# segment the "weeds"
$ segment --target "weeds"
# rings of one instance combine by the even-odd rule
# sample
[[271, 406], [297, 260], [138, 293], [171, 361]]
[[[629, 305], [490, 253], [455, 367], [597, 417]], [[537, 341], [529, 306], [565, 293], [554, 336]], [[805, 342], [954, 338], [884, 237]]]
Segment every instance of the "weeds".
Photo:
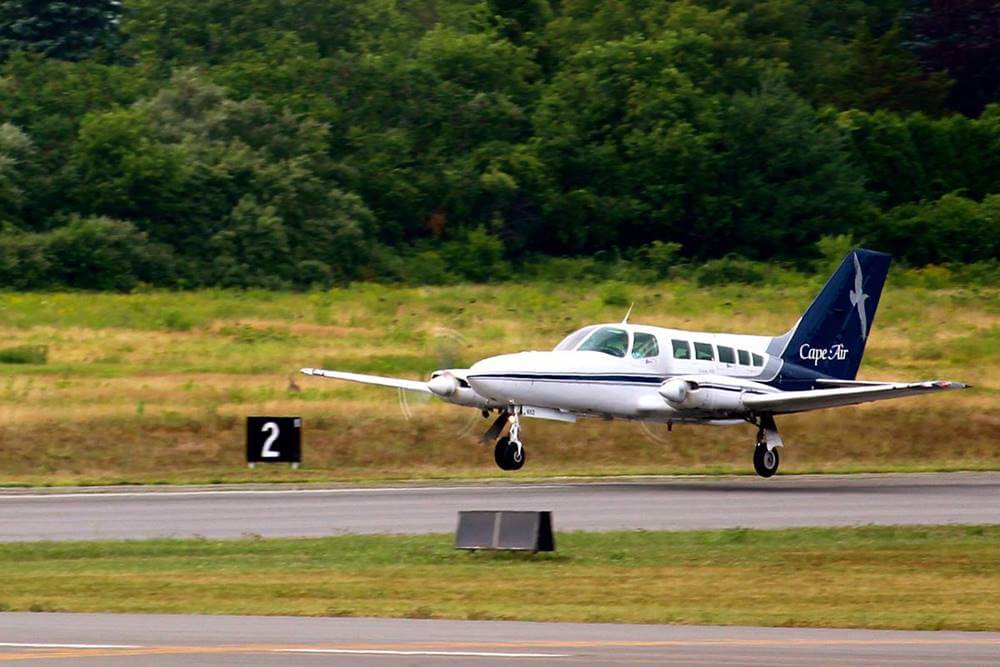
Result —
[[9, 364], [46, 364], [48, 360], [48, 347], [45, 345], [22, 345], [0, 349], [0, 363]]
[[[551, 348], [570, 331], [591, 322], [618, 322], [634, 300], [631, 322], [681, 328], [777, 335], [789, 329], [811, 300], [821, 280], [782, 270], [769, 270], [767, 287], [723, 283], [700, 289], [695, 279], [673, 279], [638, 285], [624, 280], [409, 288], [372, 285], [299, 294], [219, 291], [121, 294], [0, 294], [0, 334], [12, 353], [21, 363], [0, 362], [0, 484], [88, 481], [319, 479], [485, 476], [496, 474], [489, 454], [475, 444], [476, 432], [487, 427], [477, 412], [410, 394], [404, 404], [393, 390], [295, 376], [302, 392], [288, 393], [289, 375], [306, 366], [418, 378], [435, 370], [510, 351]], [[861, 373], [861, 379], [955, 379], [975, 385], [975, 391], [786, 417], [780, 422], [788, 446], [784, 463], [786, 471], [1000, 468], [998, 405], [1000, 393], [1000, 290], [982, 286], [932, 290], [895, 281], [886, 286]], [[632, 472], [747, 472], [748, 428], [677, 427], [670, 435], [628, 423], [584, 420], [573, 426], [533, 420], [524, 424], [532, 461], [522, 474], [590, 474]], [[243, 466], [242, 417], [254, 414], [298, 414], [306, 419], [305, 454], [309, 471], [247, 473]], [[185, 318], [166, 327], [174, 312]], [[95, 432], [101, 434], [101, 447], [92, 447]]]

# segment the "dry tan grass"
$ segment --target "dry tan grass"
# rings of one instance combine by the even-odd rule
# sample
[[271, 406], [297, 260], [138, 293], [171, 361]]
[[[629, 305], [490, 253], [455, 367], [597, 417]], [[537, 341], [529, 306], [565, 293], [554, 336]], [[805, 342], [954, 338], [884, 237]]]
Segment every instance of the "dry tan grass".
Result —
[[[6, 345], [47, 344], [51, 353], [47, 367], [0, 366], [0, 482], [148, 479], [156, 475], [175, 480], [242, 478], [242, 417], [249, 414], [294, 414], [306, 417], [306, 463], [316, 476], [495, 475], [490, 452], [474, 443], [486, 424], [475, 412], [410, 395], [405, 412], [395, 391], [293, 376], [302, 391], [289, 393], [289, 375], [302, 366], [334, 364], [347, 369], [417, 378], [437, 366], [444, 351], [459, 363], [506, 351], [549, 348], [569, 331], [588, 322], [620, 320], [622, 308], [602, 304], [595, 293], [574, 286], [508, 285], [394, 289], [371, 287], [325, 295], [263, 295], [259, 303], [243, 295], [188, 294], [115, 296], [97, 295], [10, 296], [7, 302], [25, 310], [17, 326], [0, 324], [0, 337]], [[1000, 467], [1000, 351], [995, 341], [1000, 322], [999, 291], [887, 289], [860, 376], [865, 379], [956, 379], [976, 385], [972, 391], [781, 418], [784, 470]], [[569, 473], [748, 470], [750, 428], [677, 427], [673, 433], [629, 423], [584, 421], [575, 426], [527, 421], [528, 472]], [[772, 334], [787, 330], [810, 299], [813, 287], [778, 288], [768, 291], [732, 286], [702, 291], [684, 283], [628, 287], [637, 304], [633, 321], [666, 326]], [[123, 326], [111, 316], [120, 311], [154, 313], [171, 309], [194, 314], [182, 331]], [[75, 322], [62, 327], [30, 318], [43, 300]], [[255, 475], [286, 475], [279, 470]]]

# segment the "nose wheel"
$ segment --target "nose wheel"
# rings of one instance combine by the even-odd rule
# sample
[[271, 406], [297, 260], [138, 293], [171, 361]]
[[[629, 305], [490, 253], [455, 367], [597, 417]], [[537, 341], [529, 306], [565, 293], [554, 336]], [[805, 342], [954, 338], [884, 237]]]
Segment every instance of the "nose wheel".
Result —
[[519, 470], [524, 464], [525, 458], [525, 454], [523, 446], [520, 442], [512, 441], [506, 436], [499, 439], [495, 446], [494, 454], [497, 465], [503, 470], [510, 471]]
[[523, 467], [525, 460], [525, 453], [523, 445], [519, 439], [519, 424], [517, 414], [512, 412], [509, 416], [510, 428], [508, 435], [498, 439], [495, 445], [494, 452], [495, 461], [499, 468], [508, 471], [518, 470]]

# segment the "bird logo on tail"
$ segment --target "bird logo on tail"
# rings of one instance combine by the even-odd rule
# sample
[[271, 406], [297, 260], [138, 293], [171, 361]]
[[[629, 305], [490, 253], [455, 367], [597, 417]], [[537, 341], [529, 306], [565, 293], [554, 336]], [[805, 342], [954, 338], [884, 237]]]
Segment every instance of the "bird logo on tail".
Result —
[[863, 276], [861, 266], [856, 252], [853, 256], [854, 264], [856, 271], [854, 289], [850, 291], [849, 296], [851, 305], [857, 307], [860, 319], [862, 340], [866, 339], [867, 325], [867, 320], [865, 306], [865, 301], [870, 297], [863, 292]]

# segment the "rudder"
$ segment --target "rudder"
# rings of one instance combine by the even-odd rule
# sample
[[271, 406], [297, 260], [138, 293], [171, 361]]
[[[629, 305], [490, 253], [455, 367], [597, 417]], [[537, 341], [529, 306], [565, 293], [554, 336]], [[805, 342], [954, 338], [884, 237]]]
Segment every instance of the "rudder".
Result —
[[781, 357], [785, 364], [791, 364], [822, 375], [839, 379], [854, 380], [859, 368], [891, 261], [891, 255], [864, 249], [855, 249], [848, 254], [792, 330], [782, 338], [788, 338]]

